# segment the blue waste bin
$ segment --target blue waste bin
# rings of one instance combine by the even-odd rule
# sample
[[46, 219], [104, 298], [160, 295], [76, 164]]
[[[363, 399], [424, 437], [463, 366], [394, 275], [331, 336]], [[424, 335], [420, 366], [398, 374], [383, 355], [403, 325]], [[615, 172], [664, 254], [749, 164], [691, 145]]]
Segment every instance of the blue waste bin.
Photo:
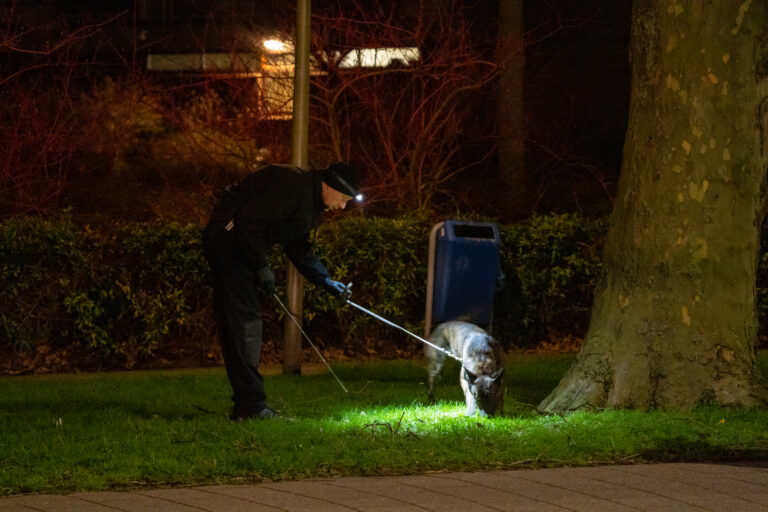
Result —
[[492, 322], [494, 296], [499, 269], [500, 238], [498, 228], [495, 223], [469, 222], [448, 220], [434, 226], [430, 235], [425, 333], [428, 336], [434, 326], [446, 321], [457, 320], [467, 321], [488, 329]]

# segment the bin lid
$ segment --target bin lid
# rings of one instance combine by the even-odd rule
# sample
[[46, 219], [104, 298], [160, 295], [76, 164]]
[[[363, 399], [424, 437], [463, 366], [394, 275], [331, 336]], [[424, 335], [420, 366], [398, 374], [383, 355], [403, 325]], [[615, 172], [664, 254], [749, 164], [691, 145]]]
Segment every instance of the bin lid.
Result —
[[434, 227], [439, 229], [437, 235], [441, 238], [445, 238], [452, 240], [470, 239], [474, 241], [480, 241], [498, 243], [500, 239], [498, 227], [495, 223], [485, 222], [475, 222], [448, 220], [438, 224]]

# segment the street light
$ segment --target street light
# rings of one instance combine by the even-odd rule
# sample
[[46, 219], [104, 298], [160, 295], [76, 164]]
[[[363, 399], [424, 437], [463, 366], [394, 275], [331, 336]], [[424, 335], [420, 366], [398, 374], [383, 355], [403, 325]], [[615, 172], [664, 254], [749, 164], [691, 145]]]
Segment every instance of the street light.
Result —
[[282, 53], [286, 52], [290, 50], [290, 44], [282, 40], [275, 38], [270, 38], [263, 41], [263, 45], [268, 52], [277, 53]]

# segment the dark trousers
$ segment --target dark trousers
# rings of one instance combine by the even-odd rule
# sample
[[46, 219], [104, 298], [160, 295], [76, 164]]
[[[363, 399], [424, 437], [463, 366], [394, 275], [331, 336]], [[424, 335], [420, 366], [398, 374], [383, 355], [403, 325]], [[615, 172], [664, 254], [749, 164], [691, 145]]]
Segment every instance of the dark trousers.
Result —
[[204, 250], [212, 271], [213, 285], [213, 303], [220, 341], [228, 378], [233, 391], [234, 411], [236, 415], [260, 410], [266, 406], [266, 397], [263, 385], [263, 379], [258, 370], [262, 343], [262, 321], [260, 303], [261, 296], [256, 284], [255, 276], [237, 257], [237, 250], [233, 236], [220, 225], [211, 223], [207, 226], [203, 234]]

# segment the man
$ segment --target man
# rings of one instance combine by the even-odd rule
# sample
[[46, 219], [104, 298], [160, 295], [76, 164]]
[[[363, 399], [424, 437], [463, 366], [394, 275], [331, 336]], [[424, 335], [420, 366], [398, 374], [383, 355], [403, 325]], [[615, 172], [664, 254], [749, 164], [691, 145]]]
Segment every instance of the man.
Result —
[[350, 164], [335, 163], [325, 168], [306, 172], [294, 167], [270, 164], [251, 173], [237, 183], [227, 186], [213, 210], [210, 220], [203, 233], [204, 250], [212, 270], [215, 313], [219, 330], [219, 337], [228, 376], [233, 392], [234, 407], [231, 416], [235, 421], [249, 418], [268, 419], [277, 414], [267, 406], [262, 377], [258, 371], [262, 341], [262, 321], [259, 301], [263, 297], [271, 298], [275, 288], [275, 279], [266, 257], [266, 251], [275, 244], [280, 244], [293, 264], [307, 280], [338, 296], [350, 293], [345, 285], [330, 278], [328, 271], [313, 253], [308, 235], [315, 224], [316, 217], [323, 209], [342, 209], [354, 197], [358, 196], [358, 174]]

